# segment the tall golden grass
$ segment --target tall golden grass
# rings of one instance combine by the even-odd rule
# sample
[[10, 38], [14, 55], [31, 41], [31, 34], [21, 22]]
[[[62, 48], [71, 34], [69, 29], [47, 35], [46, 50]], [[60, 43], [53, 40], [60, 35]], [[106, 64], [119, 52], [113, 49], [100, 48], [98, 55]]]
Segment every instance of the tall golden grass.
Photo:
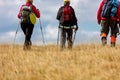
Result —
[[120, 80], [120, 45], [118, 45], [114, 48], [112, 48], [108, 46], [102, 46], [98, 44], [80, 44], [82, 45], [77, 45], [73, 47], [73, 50], [71, 50], [65, 49], [64, 51], [60, 51], [55, 45], [41, 46], [32, 46], [32, 50], [28, 51], [24, 51], [23, 48], [23, 46], [17, 45], [0, 45], [0, 80]]

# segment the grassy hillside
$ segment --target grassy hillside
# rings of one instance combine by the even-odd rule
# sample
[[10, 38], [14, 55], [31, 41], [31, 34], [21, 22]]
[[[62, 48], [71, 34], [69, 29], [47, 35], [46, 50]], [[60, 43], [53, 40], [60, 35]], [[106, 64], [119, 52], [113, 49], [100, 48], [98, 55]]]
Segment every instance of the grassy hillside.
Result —
[[108, 46], [103, 46], [96, 44], [84, 44], [82, 45], [74, 46], [73, 50], [69, 50], [65, 49], [64, 51], [60, 51], [57, 47], [53, 45], [43, 46], [32, 46], [32, 50], [28, 51], [24, 51], [22, 47], [24, 46], [16, 45], [0, 45], [0, 80], [120, 80], [120, 45], [116, 45], [118, 46], [114, 48], [112, 48]]

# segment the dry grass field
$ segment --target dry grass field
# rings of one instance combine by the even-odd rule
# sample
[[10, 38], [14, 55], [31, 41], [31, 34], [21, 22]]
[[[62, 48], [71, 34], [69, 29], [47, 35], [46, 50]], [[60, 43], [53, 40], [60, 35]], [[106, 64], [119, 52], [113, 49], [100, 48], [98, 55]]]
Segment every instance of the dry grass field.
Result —
[[0, 45], [0, 80], [120, 80], [120, 45], [118, 45], [114, 48], [112, 48], [108, 46], [102, 46], [98, 44], [80, 44], [82, 45], [78, 45], [74, 46], [73, 50], [71, 50], [65, 49], [64, 51], [60, 51], [55, 45], [41, 46], [32, 46], [32, 50], [28, 51], [24, 51], [22, 47], [24, 46], [16, 45]]

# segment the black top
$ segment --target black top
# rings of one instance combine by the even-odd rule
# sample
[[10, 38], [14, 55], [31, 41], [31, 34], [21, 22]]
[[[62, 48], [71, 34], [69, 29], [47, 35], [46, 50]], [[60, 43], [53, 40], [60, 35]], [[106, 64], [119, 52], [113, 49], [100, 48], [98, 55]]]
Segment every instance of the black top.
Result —
[[57, 18], [58, 21], [59, 19], [60, 25], [65, 26], [72, 26], [77, 25], [77, 19], [75, 15], [74, 9], [70, 6], [72, 10], [72, 20], [68, 21], [64, 21], [64, 17], [63, 13], [64, 9], [65, 6], [61, 6], [63, 7], [60, 7], [58, 11], [57, 15], [56, 19]]

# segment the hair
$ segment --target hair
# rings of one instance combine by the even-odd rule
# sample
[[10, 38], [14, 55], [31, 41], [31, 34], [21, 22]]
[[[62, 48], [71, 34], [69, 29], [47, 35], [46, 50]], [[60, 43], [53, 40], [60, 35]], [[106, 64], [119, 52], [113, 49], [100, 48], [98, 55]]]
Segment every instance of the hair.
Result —
[[30, 0], [26, 0], [26, 2], [31, 2], [32, 4], [33, 0], [32, 1]]

